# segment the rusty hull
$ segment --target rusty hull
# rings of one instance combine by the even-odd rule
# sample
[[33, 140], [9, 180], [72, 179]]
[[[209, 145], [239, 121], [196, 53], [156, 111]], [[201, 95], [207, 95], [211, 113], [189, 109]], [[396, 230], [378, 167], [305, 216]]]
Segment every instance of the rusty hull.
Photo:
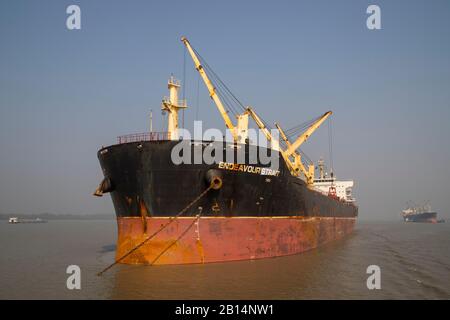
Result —
[[[338, 239], [352, 232], [356, 219], [355, 217], [310, 217], [291, 216], [285, 217], [202, 217], [195, 222], [196, 217], [181, 217], [177, 219], [138, 249], [120, 262], [128, 264], [150, 264], [159, 265], [182, 264], [193, 264], [257, 259], [297, 254], [317, 247], [330, 241]], [[116, 259], [122, 257], [156, 231], [169, 222], [170, 217], [146, 217], [144, 223], [142, 217], [118, 217], [118, 240], [116, 254]], [[181, 239], [175, 241], [186, 229], [187, 231]]]

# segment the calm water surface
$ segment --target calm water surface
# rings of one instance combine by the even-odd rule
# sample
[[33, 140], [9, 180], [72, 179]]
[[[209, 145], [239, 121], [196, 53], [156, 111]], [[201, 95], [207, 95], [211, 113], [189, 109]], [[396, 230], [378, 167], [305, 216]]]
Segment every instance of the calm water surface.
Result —
[[[300, 255], [254, 261], [180, 266], [136, 266], [118, 265], [100, 277], [95, 275], [114, 260], [116, 232], [115, 221], [50, 221], [45, 224], [24, 224], [10, 225], [5, 221], [0, 221], [0, 299], [7, 299], [235, 299], [450, 299], [450, 223], [438, 224], [406, 224], [402, 222], [358, 222], [355, 232], [346, 238]], [[82, 290], [67, 290], [66, 285], [66, 267], [73, 264], [79, 265], [82, 273]], [[373, 264], [380, 266], [382, 290], [368, 290], [366, 286], [366, 267]]]

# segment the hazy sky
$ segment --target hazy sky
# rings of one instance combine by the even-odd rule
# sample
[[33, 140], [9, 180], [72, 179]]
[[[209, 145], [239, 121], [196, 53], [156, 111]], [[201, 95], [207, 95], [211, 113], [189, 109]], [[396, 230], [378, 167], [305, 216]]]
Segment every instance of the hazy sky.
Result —
[[[0, 1], [0, 213], [113, 213], [111, 197], [96, 198], [91, 195], [103, 176], [95, 154], [101, 146], [114, 143], [117, 135], [148, 131], [148, 112], [154, 108], [154, 129], [161, 129], [160, 100], [167, 92], [167, 80], [171, 73], [182, 79], [184, 49], [179, 37], [185, 35], [243, 103], [252, 106], [269, 122], [279, 122], [287, 128], [311, 119], [328, 110], [333, 110], [334, 165], [337, 178], [352, 178], [356, 183], [354, 192], [360, 206], [360, 217], [366, 219], [399, 219], [399, 213], [407, 200], [431, 200], [433, 207], [444, 217], [450, 217], [450, 40], [450, 1], [440, 1], [228, 1]], [[197, 75], [188, 56], [186, 79], [186, 94], [190, 108], [186, 113], [186, 125], [193, 122], [196, 112]], [[206, 126], [224, 128], [223, 122], [201, 83], [199, 113]], [[328, 133], [325, 125], [302, 148], [315, 161], [322, 155], [328, 161]], [[81, 30], [69, 31], [66, 27], [66, 7], [77, 3], [81, 9]], [[382, 30], [370, 31], [366, 26], [368, 4], [380, 5]]]

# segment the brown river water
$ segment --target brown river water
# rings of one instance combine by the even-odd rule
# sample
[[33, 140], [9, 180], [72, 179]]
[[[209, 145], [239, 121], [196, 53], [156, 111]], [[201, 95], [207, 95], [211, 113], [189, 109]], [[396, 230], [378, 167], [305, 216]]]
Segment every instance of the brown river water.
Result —
[[[80, 220], [74, 221], [55, 220], [40, 224], [22, 224], [12, 225], [0, 220], [0, 299], [450, 299], [450, 223], [434, 224], [418, 224], [398, 222], [371, 222], [359, 221], [353, 234], [343, 239], [299, 255], [261, 260], [200, 265], [164, 266], [139, 266], [117, 265], [100, 277], [95, 275], [114, 260], [116, 225], [114, 220]], [[69, 290], [66, 286], [66, 268], [70, 265], [78, 265], [81, 269], [81, 290]], [[369, 290], [365, 284], [369, 275], [365, 272], [369, 265], [378, 265], [381, 270], [381, 290]]]

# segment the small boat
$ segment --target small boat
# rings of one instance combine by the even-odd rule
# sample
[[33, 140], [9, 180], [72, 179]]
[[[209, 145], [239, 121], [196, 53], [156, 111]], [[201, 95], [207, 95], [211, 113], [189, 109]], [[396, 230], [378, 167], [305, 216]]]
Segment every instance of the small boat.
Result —
[[8, 221], [11, 225], [12, 224], [19, 223], [19, 219], [16, 217], [10, 217]]
[[20, 219], [17, 217], [10, 217], [8, 221], [8, 223], [12, 224], [25, 223], [46, 223], [47, 221], [40, 218], [32, 219]]

